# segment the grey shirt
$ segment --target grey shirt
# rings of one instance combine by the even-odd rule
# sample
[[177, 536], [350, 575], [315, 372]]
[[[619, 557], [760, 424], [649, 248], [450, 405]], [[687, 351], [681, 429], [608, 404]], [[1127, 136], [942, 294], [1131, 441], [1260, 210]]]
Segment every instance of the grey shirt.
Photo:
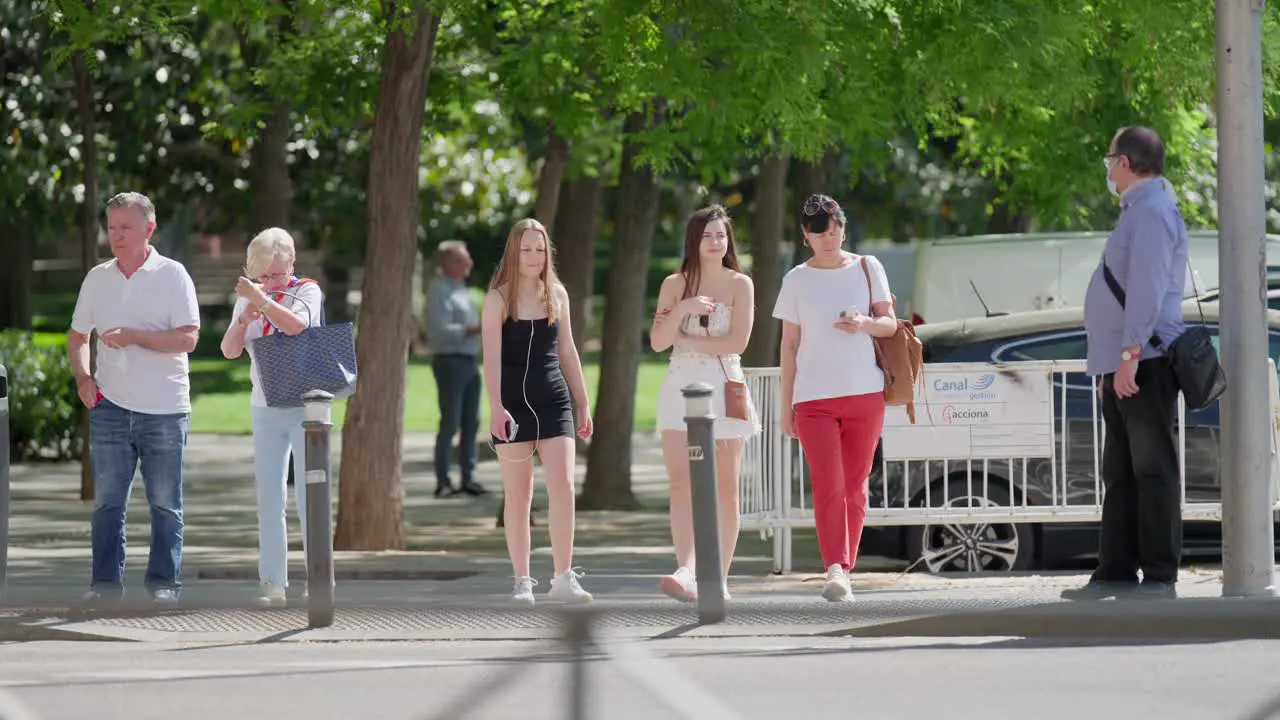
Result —
[[[1140, 345], [1142, 359], [1164, 355], [1163, 350], [1149, 343], [1154, 334], [1164, 348], [1182, 334], [1184, 325], [1181, 308], [1188, 265], [1188, 241], [1186, 229], [1170, 185], [1162, 178], [1152, 178], [1130, 187], [1121, 197], [1121, 215], [1104, 248], [1102, 260], [1092, 276], [1085, 298], [1084, 319], [1087, 338], [1087, 373], [1094, 376], [1114, 373], [1120, 366], [1122, 349]], [[1106, 283], [1102, 268], [1105, 262], [1126, 295], [1126, 303], [1123, 308]]]
[[481, 348], [481, 337], [478, 333], [467, 335], [467, 328], [479, 325], [479, 312], [472, 300], [470, 292], [464, 283], [440, 274], [431, 282], [426, 297], [426, 312], [427, 338], [433, 354], [444, 355], [456, 354], [478, 356]]

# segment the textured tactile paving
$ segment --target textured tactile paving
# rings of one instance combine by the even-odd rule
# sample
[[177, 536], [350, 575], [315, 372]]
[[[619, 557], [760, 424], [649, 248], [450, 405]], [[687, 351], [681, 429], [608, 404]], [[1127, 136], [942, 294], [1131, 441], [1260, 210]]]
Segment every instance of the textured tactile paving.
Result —
[[[757, 601], [731, 602], [723, 626], [824, 626], [873, 622], [952, 613], [995, 611], [1037, 604], [1042, 600], [1023, 598], [946, 599], [914, 600], [910, 602], [866, 600], [833, 605], [819, 601], [809, 604]], [[472, 631], [553, 629], [561, 626], [563, 620], [558, 607], [547, 603], [534, 609], [433, 607], [337, 607], [333, 630], [341, 632], [401, 632], [448, 631], [462, 634]], [[97, 625], [171, 633], [260, 633], [285, 632], [307, 626], [306, 609], [276, 610], [210, 609], [166, 611], [162, 613], [113, 617], [101, 615], [83, 619]], [[611, 605], [597, 602], [596, 626], [602, 628], [677, 628], [698, 622], [695, 606], [674, 606], [668, 601]]]

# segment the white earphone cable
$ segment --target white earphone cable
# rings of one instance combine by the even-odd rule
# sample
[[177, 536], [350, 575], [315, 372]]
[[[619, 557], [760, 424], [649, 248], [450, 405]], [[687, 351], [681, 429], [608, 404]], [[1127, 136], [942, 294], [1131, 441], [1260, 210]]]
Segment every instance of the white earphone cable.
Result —
[[[529, 400], [527, 393], [527, 382], [531, 361], [532, 344], [536, 328], [536, 320], [530, 320], [530, 333], [526, 355], [526, 361], [522, 383], [522, 396], [526, 406], [534, 420], [535, 426], [535, 434], [530, 453], [526, 458], [516, 460], [508, 458], [503, 458], [494, 445], [491, 433], [488, 442], [499, 462], [526, 462], [532, 459], [537, 451], [537, 442], [540, 436], [540, 421]], [[507, 438], [507, 442], [511, 442], [514, 438]], [[503, 406], [505, 411], [505, 403]]]

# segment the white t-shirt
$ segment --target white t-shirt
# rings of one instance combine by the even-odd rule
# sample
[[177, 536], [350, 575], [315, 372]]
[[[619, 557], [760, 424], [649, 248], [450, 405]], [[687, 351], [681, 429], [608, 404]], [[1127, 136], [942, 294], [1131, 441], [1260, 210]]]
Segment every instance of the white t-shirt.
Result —
[[[117, 327], [151, 331], [168, 331], [200, 324], [199, 306], [193, 282], [182, 263], [164, 257], [153, 247], [140, 269], [127, 279], [118, 268], [116, 260], [112, 259], [93, 268], [82, 282], [71, 322], [73, 332], [86, 335], [95, 330], [100, 334]], [[97, 343], [98, 356], [95, 380], [104, 398], [126, 410], [148, 414], [190, 413], [189, 359], [186, 353], [158, 353], [137, 345], [119, 349], [108, 348], [100, 339]]]
[[869, 315], [871, 302], [891, 301], [887, 277], [881, 264], [875, 257], [866, 257], [871, 280], [870, 289], [860, 261], [843, 268], [825, 269], [802, 264], [791, 269], [784, 278], [773, 312], [774, 317], [800, 326], [800, 342], [797, 354], [793, 404], [822, 399], [883, 392], [883, 375], [876, 364], [873, 340], [867, 332], [849, 333], [833, 327], [841, 311], [854, 306], [862, 315]]
[[[321, 313], [324, 295], [316, 282], [307, 282], [286, 290], [298, 296], [285, 295], [278, 298], [276, 292], [268, 292], [268, 296], [288, 309], [306, 323], [310, 314], [309, 325], [315, 327], [321, 325]], [[260, 317], [245, 327], [245, 347], [249, 354], [251, 361], [250, 375], [252, 387], [250, 400], [252, 407], [268, 407], [261, 385], [260, 377], [251, 339], [263, 337], [264, 331], [264, 320]], [[239, 317], [248, 305], [244, 298], [238, 298], [233, 310], [232, 323], [237, 322]], [[279, 332], [273, 328], [270, 332]]]

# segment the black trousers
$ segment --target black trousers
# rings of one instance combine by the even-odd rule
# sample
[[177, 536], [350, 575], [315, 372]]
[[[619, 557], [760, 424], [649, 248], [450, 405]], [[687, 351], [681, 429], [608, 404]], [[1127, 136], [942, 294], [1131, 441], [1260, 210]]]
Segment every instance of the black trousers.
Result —
[[1135, 375], [1139, 393], [1123, 400], [1113, 392], [1114, 375], [1103, 376], [1102, 411], [1106, 426], [1102, 473], [1106, 492], [1103, 504], [1098, 567], [1094, 579], [1112, 582], [1135, 582], [1140, 568], [1145, 581], [1176, 582], [1182, 543], [1182, 528], [1176, 428], [1176, 407], [1178, 392], [1175, 373], [1167, 359], [1161, 357], [1140, 361]]

